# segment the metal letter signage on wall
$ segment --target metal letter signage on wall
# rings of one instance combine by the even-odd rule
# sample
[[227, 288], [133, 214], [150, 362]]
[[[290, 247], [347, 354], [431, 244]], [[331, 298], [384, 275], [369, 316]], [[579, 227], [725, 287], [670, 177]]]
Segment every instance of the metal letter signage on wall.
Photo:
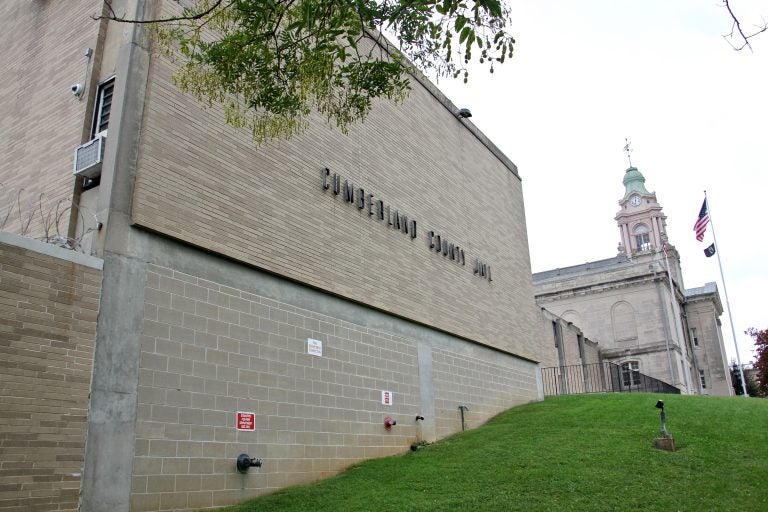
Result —
[[[332, 173], [328, 167], [323, 167], [321, 174], [321, 189], [326, 190], [332, 189], [334, 195], [338, 195], [342, 192], [342, 201], [356, 206], [358, 210], [367, 211], [369, 217], [379, 222], [386, 227], [407, 236], [412, 240], [417, 237], [417, 221], [386, 203], [376, 195], [345, 179], [341, 188], [342, 177], [337, 173]], [[431, 252], [442, 255], [445, 259], [463, 267], [466, 262], [465, 250], [457, 244], [449, 241], [442, 235], [433, 231], [426, 231], [427, 246]], [[492, 282], [490, 265], [477, 259], [473, 271], [474, 275], [490, 283]]]
[[248, 412], [238, 411], [237, 413], [236, 426], [237, 431], [255, 431], [255, 412]]

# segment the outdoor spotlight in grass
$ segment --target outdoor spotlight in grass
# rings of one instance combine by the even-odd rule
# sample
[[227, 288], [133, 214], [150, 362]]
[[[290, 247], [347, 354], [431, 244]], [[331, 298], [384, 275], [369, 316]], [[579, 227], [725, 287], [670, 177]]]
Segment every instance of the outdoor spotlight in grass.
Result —
[[655, 407], [660, 409], [660, 413], [661, 427], [660, 436], [654, 440], [654, 446], [659, 449], [670, 451], [676, 451], [674, 439], [668, 432], [666, 428], [666, 414], [664, 400], [658, 400]]
[[664, 400], [658, 400], [656, 404], [656, 408], [660, 409], [661, 430], [660, 433], [663, 437], [668, 437], [669, 435], [666, 429], [666, 413], [664, 407]]

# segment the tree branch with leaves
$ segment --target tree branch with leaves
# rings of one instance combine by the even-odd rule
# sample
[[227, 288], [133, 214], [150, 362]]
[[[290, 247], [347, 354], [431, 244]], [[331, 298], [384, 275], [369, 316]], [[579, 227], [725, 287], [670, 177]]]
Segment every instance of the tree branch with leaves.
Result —
[[[512, 56], [514, 39], [509, 31], [511, 20], [510, 9], [503, 0], [195, 0], [174, 2], [175, 12], [150, 20], [130, 20], [114, 10], [109, 0], [104, 0], [108, 19], [118, 22], [151, 24], [154, 39], [161, 49], [179, 65], [172, 79], [178, 87], [208, 105], [218, 104], [223, 107], [227, 124], [250, 129], [257, 144], [275, 138], [287, 138], [305, 129], [312, 111], [326, 116], [328, 122], [346, 133], [352, 124], [365, 118], [371, 110], [375, 99], [404, 100], [410, 89], [410, 74], [417, 70], [438, 77], [469, 78], [468, 65], [473, 61], [489, 67], [489, 72]], [[389, 34], [398, 42], [395, 47], [382, 34]]]

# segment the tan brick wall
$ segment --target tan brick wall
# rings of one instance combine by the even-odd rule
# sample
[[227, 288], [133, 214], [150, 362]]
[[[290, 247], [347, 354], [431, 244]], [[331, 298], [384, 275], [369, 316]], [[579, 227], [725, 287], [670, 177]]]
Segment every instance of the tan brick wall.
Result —
[[[191, 97], [183, 96], [168, 82], [169, 64], [156, 58], [150, 75], [132, 217], [139, 225], [304, 283], [449, 332], [532, 359], [538, 359], [538, 343], [533, 343], [535, 319], [521, 180], [482, 144], [457, 118], [416, 81], [410, 98], [401, 106], [381, 101], [366, 122], [353, 126], [348, 137], [318, 121], [308, 132], [289, 141], [254, 149], [248, 132], [223, 125], [223, 116], [215, 108], [205, 111]], [[411, 239], [321, 187], [321, 170], [326, 166], [418, 223], [418, 238]], [[428, 249], [426, 235], [431, 229], [464, 249], [467, 263], [463, 267]], [[472, 270], [476, 257], [491, 266], [493, 283], [476, 277]]]
[[0, 241], [0, 394], [0, 510], [36, 511], [77, 509], [84, 450], [86, 421], [101, 277], [100, 270]]
[[[420, 385], [417, 341], [335, 318], [152, 264], [147, 279], [138, 400], [139, 404], [132, 495], [132, 511], [194, 509], [232, 503], [285, 486], [328, 477], [358, 460], [402, 452], [421, 435], [415, 416], [424, 413]], [[507, 407], [536, 399], [534, 365], [485, 348], [467, 346], [462, 350], [447, 348], [433, 350], [434, 407], [439, 437], [461, 430], [457, 404], [469, 405], [468, 426], [474, 426]], [[234, 471], [234, 460], [240, 452], [264, 459], [263, 468], [241, 475]], [[256, 412], [256, 432], [238, 432], [235, 428], [236, 411]], [[323, 357], [307, 354], [307, 337], [323, 341]], [[381, 405], [382, 390], [394, 392], [393, 406]], [[390, 432], [384, 429], [383, 420], [389, 415], [399, 422]]]
[[[59, 200], [72, 197], [75, 180], [72, 175], [73, 149], [82, 142], [83, 131], [91, 104], [88, 91], [81, 101], [70, 92], [70, 84], [84, 82], [86, 70], [85, 48], [95, 48], [100, 24], [89, 17], [99, 12], [100, 0], [35, 1], [21, 0], [5, 0], [0, 3], [0, 65], [4, 78], [0, 83], [0, 209], [0, 229], [37, 238], [43, 235], [44, 215], [49, 214], [48, 225], [54, 217]], [[66, 235], [69, 218], [66, 214], [59, 223], [60, 230]]]

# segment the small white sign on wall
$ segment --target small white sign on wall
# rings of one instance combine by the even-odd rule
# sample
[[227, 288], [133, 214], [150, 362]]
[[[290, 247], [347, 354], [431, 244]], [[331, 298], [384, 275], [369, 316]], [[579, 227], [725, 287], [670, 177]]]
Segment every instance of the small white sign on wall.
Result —
[[310, 338], [307, 338], [307, 353], [311, 355], [319, 356], [323, 355], [322, 341]]
[[382, 404], [384, 405], [391, 406], [393, 402], [393, 392], [389, 391], [382, 391]]

